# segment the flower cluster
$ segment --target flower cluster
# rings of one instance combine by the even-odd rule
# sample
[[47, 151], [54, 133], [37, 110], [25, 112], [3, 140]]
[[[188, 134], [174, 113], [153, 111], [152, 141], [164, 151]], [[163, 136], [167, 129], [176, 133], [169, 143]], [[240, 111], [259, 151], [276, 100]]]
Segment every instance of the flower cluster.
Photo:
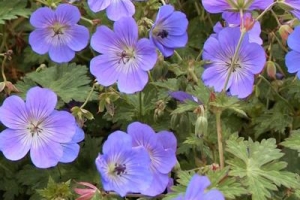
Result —
[[79, 150], [79, 146], [77, 143], [83, 140], [84, 136], [82, 129], [77, 126], [74, 116], [67, 112], [54, 110], [57, 102], [57, 97], [55, 93], [49, 89], [37, 87], [33, 87], [27, 93], [26, 99], [25, 103], [19, 96], [11, 96], [5, 99], [4, 103], [0, 108], [0, 121], [8, 128], [0, 133], [0, 149], [6, 158], [14, 161], [23, 158], [30, 150], [30, 156], [33, 163], [36, 167], [43, 168], [48, 168], [57, 165], [58, 162], [68, 163], [73, 161], [78, 156]]
[[128, 126], [127, 133], [119, 131], [110, 134], [103, 146], [103, 154], [98, 156], [96, 160], [96, 166], [101, 175], [103, 187], [107, 191], [114, 191], [124, 197], [128, 192], [139, 193], [150, 196], [154, 196], [163, 192], [166, 188], [169, 182], [169, 173], [176, 163], [176, 154], [177, 140], [172, 132], [164, 131], [156, 133], [154, 131], [150, 126], [137, 122], [133, 122]]

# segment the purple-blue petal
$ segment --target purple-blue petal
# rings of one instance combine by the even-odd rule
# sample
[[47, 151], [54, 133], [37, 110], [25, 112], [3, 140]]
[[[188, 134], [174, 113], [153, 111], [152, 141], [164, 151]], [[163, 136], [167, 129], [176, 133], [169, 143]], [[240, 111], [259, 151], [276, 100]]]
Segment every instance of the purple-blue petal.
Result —
[[0, 133], [0, 149], [3, 153], [6, 158], [13, 161], [18, 160], [24, 157], [28, 152], [31, 147], [31, 136], [27, 130], [25, 129], [20, 129], [16, 130], [10, 129], [6, 129]]
[[185, 196], [185, 199], [202, 199], [205, 190], [210, 184], [210, 183], [209, 179], [205, 176], [200, 176], [197, 174], [195, 174], [192, 178], [187, 188]]
[[31, 117], [35, 119], [43, 119], [49, 116], [54, 110], [57, 103], [57, 95], [51, 90], [46, 88], [34, 87], [29, 90], [28, 91], [26, 97], [26, 107]]
[[114, 23], [114, 31], [117, 37], [122, 41], [122, 45], [129, 47], [134, 47], [138, 39], [138, 27], [135, 21], [132, 17], [123, 17]]
[[170, 149], [174, 151], [175, 154], [177, 147], [177, 140], [175, 136], [172, 132], [168, 131], [161, 131], [157, 133], [158, 140], [160, 141], [163, 146], [164, 149], [166, 150]]
[[58, 63], [67, 62], [71, 61], [75, 56], [75, 52], [69, 48], [66, 44], [60, 43], [54, 46], [51, 46], [49, 50], [49, 55], [51, 59], [52, 60]]
[[122, 52], [123, 50], [121, 45], [120, 44], [119, 39], [113, 31], [106, 26], [99, 26], [94, 34], [92, 35], [91, 40], [91, 45], [93, 49], [100, 53], [109, 53]]
[[119, 91], [128, 94], [132, 94], [136, 92], [142, 91], [146, 85], [148, 81], [148, 74], [147, 72], [142, 70], [139, 68], [138, 67], [136, 63], [127, 64], [127, 66], [120, 66], [122, 72], [120, 72], [120, 77], [119, 75], [117, 86], [118, 84]]
[[115, 21], [117, 21], [123, 17], [132, 17], [135, 12], [135, 7], [131, 1], [132, 0], [123, 0], [121, 1], [111, 1], [110, 5], [108, 6], [106, 10], [107, 16], [110, 20]]
[[49, 39], [52, 40], [48, 37], [50, 36], [51, 37], [50, 33], [48, 29], [37, 29], [33, 31], [32, 31], [29, 36], [29, 43], [34, 51], [39, 54], [44, 54], [48, 52], [50, 48], [51, 44], [50, 45]]
[[89, 39], [89, 32], [87, 28], [83, 26], [75, 24], [76, 25], [71, 26], [70, 28], [66, 30], [65, 34], [67, 34], [70, 38], [70, 39], [67, 44], [73, 51], [79, 51], [83, 49], [87, 46]]
[[215, 189], [214, 189], [212, 190], [211, 190], [205, 193], [201, 199], [206, 200], [225, 200], [224, 195], [219, 191]]
[[26, 129], [28, 124], [28, 118], [29, 114], [28, 113], [24, 102], [20, 97], [16, 96], [13, 95], [5, 99], [1, 107], [0, 108], [0, 120], [2, 124], [3, 124], [7, 127], [13, 129]]
[[158, 172], [154, 172], [153, 175], [153, 179], [149, 187], [142, 191], [141, 194], [149, 196], [155, 196], [160, 194], [164, 192], [169, 182], [169, 178], [168, 174], [162, 174]]
[[45, 119], [41, 122], [41, 126], [43, 130], [42, 134], [50, 140], [54, 141], [58, 143], [67, 143], [71, 142], [72, 139], [76, 132], [77, 128], [77, 127], [74, 116], [68, 112], [64, 111], [57, 111], [55, 110]]
[[48, 27], [52, 25], [55, 18], [55, 14], [54, 11], [47, 7], [43, 7], [38, 9], [34, 12], [33, 12], [30, 18], [30, 24], [36, 28], [44, 28]]
[[137, 44], [136, 45], [136, 58], [135, 56], [136, 61], [142, 70], [147, 71], [151, 70], [154, 66], [157, 60], [157, 53], [155, 48], [151, 42], [148, 39], [144, 38], [140, 40], [139, 40]]
[[69, 25], [73, 25], [77, 23], [80, 19], [81, 15], [78, 8], [75, 6], [68, 4], [61, 4], [59, 5], [58, 5], [55, 11], [56, 18], [57, 22], [61, 23], [62, 24]]
[[51, 167], [56, 166], [59, 161], [59, 160], [63, 155], [63, 149], [62, 145], [46, 137], [42, 139], [36, 134], [35, 134], [32, 139], [32, 145], [30, 151], [30, 156], [33, 163], [36, 167], [41, 168], [47, 168]]
[[300, 38], [300, 26], [297, 26], [294, 30], [289, 36], [287, 42], [288, 46], [293, 50], [300, 52], [300, 46], [299, 42]]
[[77, 157], [79, 153], [80, 147], [77, 143], [65, 143], [63, 144], [62, 145], [63, 151], [63, 155], [59, 160], [59, 162], [65, 163], [69, 163], [74, 161]]
[[231, 75], [232, 79], [232, 83], [230, 89], [230, 94], [239, 98], [244, 98], [248, 96], [252, 93], [253, 89], [254, 79], [254, 75], [250, 72], [246, 70], [243, 70], [241, 69], [242, 72], [234, 73], [234, 71]]
[[300, 70], [300, 64], [299, 66], [300, 58], [300, 52], [295, 51], [292, 51], [288, 52], [285, 58], [285, 62], [288, 69], [288, 72], [291, 73], [299, 72]]
[[123, 150], [130, 150], [132, 147], [132, 140], [131, 136], [130, 136], [124, 132], [120, 131], [115, 131], [109, 135], [102, 148], [102, 150], [103, 154], [107, 154], [112, 151], [116, 151], [117, 152]]
[[226, 0], [202, 0], [202, 4], [205, 9], [206, 10], [211, 13], [220, 13], [226, 10], [231, 8], [231, 7]]
[[93, 58], [90, 63], [90, 71], [96, 78], [99, 84], [103, 85], [104, 86], [109, 86], [117, 82], [118, 79], [121, 74], [121, 73], [118, 67], [118, 61], [116, 57], [109, 55], [104, 54]]
[[111, 0], [88, 0], [88, 2], [87, 2], [90, 9], [94, 12], [98, 12], [103, 10], [107, 8], [110, 4]]

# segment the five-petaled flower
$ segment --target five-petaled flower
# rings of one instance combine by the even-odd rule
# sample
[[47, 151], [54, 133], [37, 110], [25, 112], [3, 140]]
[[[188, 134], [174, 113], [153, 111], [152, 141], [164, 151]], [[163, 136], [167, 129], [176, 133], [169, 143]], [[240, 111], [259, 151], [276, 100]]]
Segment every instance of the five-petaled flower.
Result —
[[81, 16], [79, 11], [77, 7], [69, 4], [60, 4], [54, 11], [47, 7], [43, 7], [38, 9], [31, 15], [30, 22], [36, 29], [30, 34], [29, 38], [29, 42], [32, 48], [36, 53], [40, 54], [44, 54], [48, 52], [51, 59], [52, 60], [59, 63], [63, 62], [67, 62], [73, 59], [75, 55], [75, 51], [79, 51], [83, 49], [87, 46], [89, 38], [89, 32], [87, 28], [83, 26], [77, 24]]
[[90, 63], [90, 71], [96, 78], [99, 83], [105, 86], [109, 86], [117, 82], [120, 91], [128, 94], [140, 91], [143, 89], [148, 81], [148, 71], [154, 67], [157, 59], [157, 54], [155, 48], [148, 39], [145, 38], [138, 40], [138, 27], [134, 19], [130, 17], [124, 17], [114, 23], [114, 32], [105, 26], [99, 26], [96, 31], [91, 40], [91, 47], [102, 54], [92, 59]]
[[27, 92], [26, 101], [24, 102], [19, 96], [11, 96], [6, 99], [0, 109], [0, 121], [8, 128], [0, 133], [0, 149], [6, 158], [14, 161], [23, 158], [30, 150], [30, 156], [33, 163], [36, 167], [43, 168], [48, 168], [57, 165], [58, 162], [71, 162], [78, 156], [79, 150], [79, 146], [77, 143], [84, 139], [84, 133], [77, 125], [74, 116], [67, 112], [54, 110], [57, 102], [57, 97], [55, 93], [49, 89], [34, 87]]
[[121, 131], [117, 131], [109, 135], [103, 146], [103, 155], [99, 154], [96, 160], [96, 164], [97, 168], [101, 175], [102, 181], [103, 186], [105, 191], [114, 191], [123, 196], [130, 192], [139, 193], [143, 190], [149, 187], [153, 177], [149, 169], [150, 159], [148, 154], [145, 148], [141, 147], [132, 148], [132, 140], [131, 136]]
[[132, 122], [128, 127], [127, 132], [131, 137], [132, 135], [133, 147], [144, 147], [148, 152], [151, 160], [151, 164], [149, 167], [153, 175], [153, 179], [151, 185], [147, 188], [141, 191], [142, 194], [150, 196], [155, 196], [162, 193], [166, 188], [169, 182], [169, 173], [175, 165], [177, 161], [176, 156], [177, 140], [173, 133], [168, 131], [162, 131], [157, 133], [149, 126], [145, 124], [138, 122]]
[[150, 39], [153, 43], [162, 53], [166, 57], [171, 56], [176, 48], [180, 48], [185, 46], [187, 42], [188, 38], [187, 31], [188, 21], [185, 14], [178, 11], [174, 11], [174, 7], [170, 5], [165, 5], [160, 7], [155, 21], [150, 31]]
[[[233, 28], [227, 27], [222, 30], [215, 36], [210, 36], [205, 43], [203, 49], [203, 59], [209, 61], [203, 74], [202, 73], [202, 78], [205, 84], [214, 88], [216, 92], [221, 92], [224, 88], [229, 91], [231, 95], [235, 95], [240, 98], [245, 98], [252, 93], [254, 81], [254, 75], [260, 73], [262, 70], [266, 61], [264, 49], [259, 45], [255, 43], [250, 43], [247, 32], [242, 41], [238, 50], [237, 49], [238, 42], [241, 34], [240, 28], [238, 27]], [[235, 51], [237, 52], [235, 57]]]
[[224, 196], [223, 195], [219, 190], [215, 189], [209, 190], [210, 191], [205, 191], [206, 189], [210, 184], [210, 183], [209, 179], [205, 176], [201, 176], [197, 174], [195, 174], [188, 185], [187, 189], [185, 194], [181, 194], [176, 198], [172, 200], [225, 200]]
[[116, 21], [122, 18], [123, 17], [132, 17], [135, 12], [135, 7], [131, 1], [132, 0], [88, 0], [88, 4], [90, 8], [93, 12], [98, 12], [103, 10], [106, 9], [106, 13], [108, 18], [113, 21]]

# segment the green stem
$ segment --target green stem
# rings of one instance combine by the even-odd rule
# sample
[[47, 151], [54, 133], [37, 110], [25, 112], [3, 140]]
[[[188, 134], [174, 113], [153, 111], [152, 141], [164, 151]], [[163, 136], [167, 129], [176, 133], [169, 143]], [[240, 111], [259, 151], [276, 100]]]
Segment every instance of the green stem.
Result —
[[220, 168], [223, 169], [224, 167], [224, 156], [223, 145], [222, 132], [221, 121], [221, 117], [222, 111], [218, 111], [215, 113], [216, 117], [217, 132], [218, 140], [218, 146], [219, 156]]
[[237, 60], [238, 56], [241, 46], [243, 39], [246, 33], [246, 29], [244, 28], [242, 28], [240, 37], [236, 48], [233, 56], [232, 59], [228, 75], [227, 75], [223, 90], [223, 91], [221, 92], [226, 93], [226, 89], [232, 72], [234, 68], [234, 66]]
[[7, 81], [7, 79], [5, 75], [5, 64], [7, 57], [8, 56], [4, 56], [2, 63], [1, 69], [1, 73], [3, 78], [4, 83], [8, 82]]
[[91, 25], [93, 26], [94, 24], [95, 23], [91, 20], [85, 17], [81, 16], [80, 20], [81, 19], [83, 21], [87, 22]]
[[267, 10], [268, 12], [270, 8], [271, 9], [276, 3], [277, 5], [277, 1], [274, 2], [267, 7], [255, 20], [257, 21], [261, 18], [262, 18], [265, 13], [266, 15]]
[[139, 92], [139, 109], [140, 119], [141, 119], [143, 115], [143, 111], [142, 98], [142, 92]]
[[96, 83], [94, 83], [85, 101], [80, 107], [82, 110], [86, 104], [87, 104], [91, 97], [96, 85]]
[[182, 58], [176, 50], [174, 52], [178, 59], [181, 61], [184, 60]]
[[164, 0], [160, 0], [163, 5], [167, 5], [166, 4]]
[[263, 80], [267, 85], [268, 83], [268, 85], [273, 91], [289, 108], [294, 114], [295, 112], [295, 110], [294, 109], [287, 100], [280, 95], [272, 86], [271, 84], [264, 76], [260, 75], [259, 74], [259, 78]]

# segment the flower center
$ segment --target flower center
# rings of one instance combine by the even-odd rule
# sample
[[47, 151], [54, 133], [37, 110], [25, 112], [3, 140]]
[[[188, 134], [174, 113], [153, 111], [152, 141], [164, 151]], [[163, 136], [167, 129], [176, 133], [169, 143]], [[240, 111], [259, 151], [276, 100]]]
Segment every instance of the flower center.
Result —
[[162, 38], [163, 39], [167, 37], [168, 36], [168, 32], [165, 30], [161, 30], [161, 31], [157, 33], [157, 36]]
[[37, 123], [31, 122], [29, 126], [27, 128], [33, 137], [36, 133], [38, 136], [43, 130], [43, 129], [39, 127], [40, 123]]
[[114, 168], [113, 173], [115, 173], [115, 174], [120, 176], [127, 173], [126, 170], [126, 165], [124, 164], [119, 164], [115, 163], [115, 167]]
[[134, 60], [135, 56], [135, 52], [133, 50], [127, 49], [128, 50], [124, 50], [120, 53], [118, 55], [120, 58], [118, 62], [119, 65], [121, 62], [124, 64], [128, 63], [133, 57]]
[[60, 35], [63, 35], [66, 27], [63, 25], [59, 23], [55, 23], [51, 28], [53, 32], [54, 33], [52, 37], [58, 36], [58, 39]]
[[232, 69], [233, 67], [232, 72], [234, 72], [239, 69], [242, 68], [240, 63], [238, 59], [236, 62], [232, 63], [233, 62], [231, 58], [230, 62], [226, 62], [226, 66], [227, 66], [229, 70], [232, 66]]

